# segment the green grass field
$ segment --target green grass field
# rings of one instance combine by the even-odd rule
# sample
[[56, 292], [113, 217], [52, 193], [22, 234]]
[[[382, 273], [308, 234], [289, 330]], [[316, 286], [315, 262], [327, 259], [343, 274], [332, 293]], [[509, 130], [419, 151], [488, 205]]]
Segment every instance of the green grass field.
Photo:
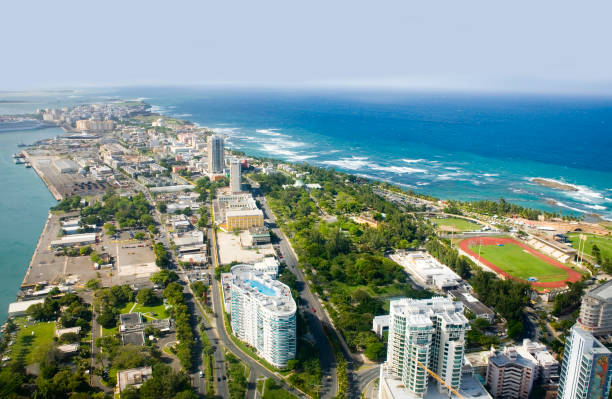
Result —
[[456, 228], [460, 232], [468, 231], [481, 230], [482, 226], [478, 224], [464, 219], [458, 218], [437, 218], [432, 220], [433, 224], [435, 222], [438, 227], [447, 226], [451, 226]]
[[134, 305], [134, 302], [127, 303], [124, 307], [119, 310], [121, 314], [141, 312], [144, 316], [149, 319], [163, 319], [168, 317], [165, 306], [161, 300], [155, 304], [150, 306], [146, 306], [139, 304]]
[[[597, 245], [603, 258], [612, 258], [612, 237], [608, 236], [601, 236], [590, 234], [584, 233], [587, 237], [585, 248], [585, 253], [591, 255], [592, 255], [592, 251], [593, 245]], [[572, 244], [573, 248], [578, 249], [579, 237], [580, 233], [570, 233], [568, 235]]]
[[[487, 260], [496, 266], [509, 274], [518, 278], [526, 280], [530, 277], [535, 277], [540, 282], [549, 282], [562, 280], [569, 277], [567, 272], [548, 263], [529, 253], [519, 246], [512, 244], [504, 244], [503, 246], [491, 245], [481, 247], [480, 252], [481, 258]], [[476, 245], [469, 248], [478, 255], [479, 247]]]
[[39, 322], [32, 324], [27, 323], [25, 318], [19, 318], [16, 321], [20, 328], [15, 342], [11, 348], [10, 355], [12, 361], [25, 366], [41, 361], [53, 344], [54, 330], [55, 326], [55, 322]]

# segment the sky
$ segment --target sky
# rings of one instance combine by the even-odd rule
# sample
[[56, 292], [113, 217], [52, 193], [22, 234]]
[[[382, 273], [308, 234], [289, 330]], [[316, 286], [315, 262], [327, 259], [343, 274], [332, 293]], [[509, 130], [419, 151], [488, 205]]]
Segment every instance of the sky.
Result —
[[552, 92], [612, 94], [612, 54], [610, 50], [612, 3], [608, 0], [568, 1], [564, 0], [512, 1], [471, 0], [333, 1], [205, 1], [107, 0], [102, 2], [78, 1], [23, 1], [3, 1], [0, 29], [0, 91], [97, 86], [214, 84], [246, 86], [371, 87], [451, 90]]

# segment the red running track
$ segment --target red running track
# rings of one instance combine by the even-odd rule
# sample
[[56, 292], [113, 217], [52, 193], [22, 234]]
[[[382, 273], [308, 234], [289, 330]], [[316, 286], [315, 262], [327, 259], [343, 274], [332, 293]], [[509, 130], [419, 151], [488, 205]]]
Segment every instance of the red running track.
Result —
[[[486, 245], [513, 244], [521, 247], [533, 255], [538, 257], [547, 263], [564, 270], [568, 273], [569, 277], [561, 281], [545, 282], [529, 282], [533, 287], [554, 288], [560, 288], [565, 286], [567, 282], [575, 282], [581, 279], [581, 274], [569, 268], [563, 264], [541, 253], [526, 245], [511, 238], [495, 237], [476, 237], [462, 240], [459, 244], [461, 249], [478, 260], [478, 255], [469, 248], [470, 245]], [[486, 259], [481, 258], [480, 261], [489, 268], [506, 277], [521, 281], [527, 281], [511, 275], [498, 267]]]

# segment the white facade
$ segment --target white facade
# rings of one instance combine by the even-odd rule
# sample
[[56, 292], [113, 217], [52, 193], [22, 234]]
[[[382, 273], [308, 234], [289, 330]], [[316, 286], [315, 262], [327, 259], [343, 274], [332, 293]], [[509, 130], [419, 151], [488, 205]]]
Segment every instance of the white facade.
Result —
[[599, 286], [585, 294], [582, 299], [582, 303], [578, 322], [582, 329], [588, 331], [597, 336], [607, 335], [612, 333], [612, 281]]
[[442, 264], [430, 255], [424, 252], [414, 252], [406, 254], [400, 253], [396, 253], [390, 256], [391, 259], [401, 265], [417, 282], [430, 288], [441, 290], [445, 290], [454, 288], [458, 286], [462, 279], [456, 273], [446, 266]]
[[231, 193], [238, 193], [242, 191], [241, 186], [241, 165], [239, 161], [235, 159], [233, 159], [230, 164], [230, 187]]
[[575, 324], [571, 329], [571, 333], [566, 339], [558, 393], [558, 399], [607, 399], [609, 392], [612, 375], [612, 368], [609, 364], [612, 360], [612, 353], [589, 333]]
[[223, 173], [224, 167], [225, 166], [224, 159], [224, 139], [220, 136], [216, 135], [208, 136], [208, 172], [211, 174], [216, 174]]
[[[428, 390], [429, 377], [423, 365], [433, 371], [449, 385], [459, 391], [461, 383], [461, 371], [465, 347], [465, 333], [469, 328], [469, 322], [463, 314], [463, 305], [459, 302], [454, 302], [447, 298], [441, 297], [435, 297], [431, 299], [422, 300], [404, 299], [391, 301], [390, 306], [388, 348], [386, 365], [389, 374], [402, 382], [408, 392], [417, 397], [423, 397]], [[440, 383], [438, 387], [439, 392], [447, 391]]]
[[231, 268], [232, 279], [231, 286], [231, 322], [233, 334], [257, 350], [259, 355], [274, 366], [281, 368], [285, 367], [288, 361], [296, 357], [296, 312], [297, 308], [289, 287], [248, 265], [238, 265]]

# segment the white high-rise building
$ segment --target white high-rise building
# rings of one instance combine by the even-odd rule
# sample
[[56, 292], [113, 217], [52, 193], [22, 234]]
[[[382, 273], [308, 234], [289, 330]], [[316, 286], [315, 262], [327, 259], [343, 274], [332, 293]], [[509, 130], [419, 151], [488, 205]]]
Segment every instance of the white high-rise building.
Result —
[[588, 332], [576, 325], [571, 328], [571, 333], [566, 339], [557, 399], [607, 399], [609, 394], [612, 371], [611, 363], [612, 359], [612, 353]]
[[296, 357], [296, 304], [287, 285], [273, 279], [267, 274], [249, 265], [238, 265], [231, 268], [232, 279], [231, 286], [231, 322], [233, 334], [251, 346], [257, 349], [259, 355], [274, 366], [280, 368], [285, 367], [288, 361]]
[[224, 156], [224, 139], [220, 136], [216, 134], [208, 137], [208, 170], [209, 174], [218, 174], [223, 173], [225, 165]]
[[241, 186], [241, 163], [236, 159], [232, 159], [230, 163], [230, 189], [232, 194], [238, 193], [242, 191]]
[[[469, 328], [469, 322], [463, 313], [463, 306], [461, 302], [454, 302], [444, 297], [435, 297], [427, 300], [402, 299], [391, 301], [390, 306], [387, 360], [384, 371], [393, 378], [399, 379], [406, 391], [413, 397], [424, 397], [428, 390], [429, 376], [423, 365], [434, 372], [454, 389], [459, 390], [461, 385], [461, 373], [465, 348], [465, 333]], [[381, 383], [380, 397], [390, 397], [382, 391], [386, 385]], [[444, 386], [438, 383], [438, 392], [448, 392]]]

